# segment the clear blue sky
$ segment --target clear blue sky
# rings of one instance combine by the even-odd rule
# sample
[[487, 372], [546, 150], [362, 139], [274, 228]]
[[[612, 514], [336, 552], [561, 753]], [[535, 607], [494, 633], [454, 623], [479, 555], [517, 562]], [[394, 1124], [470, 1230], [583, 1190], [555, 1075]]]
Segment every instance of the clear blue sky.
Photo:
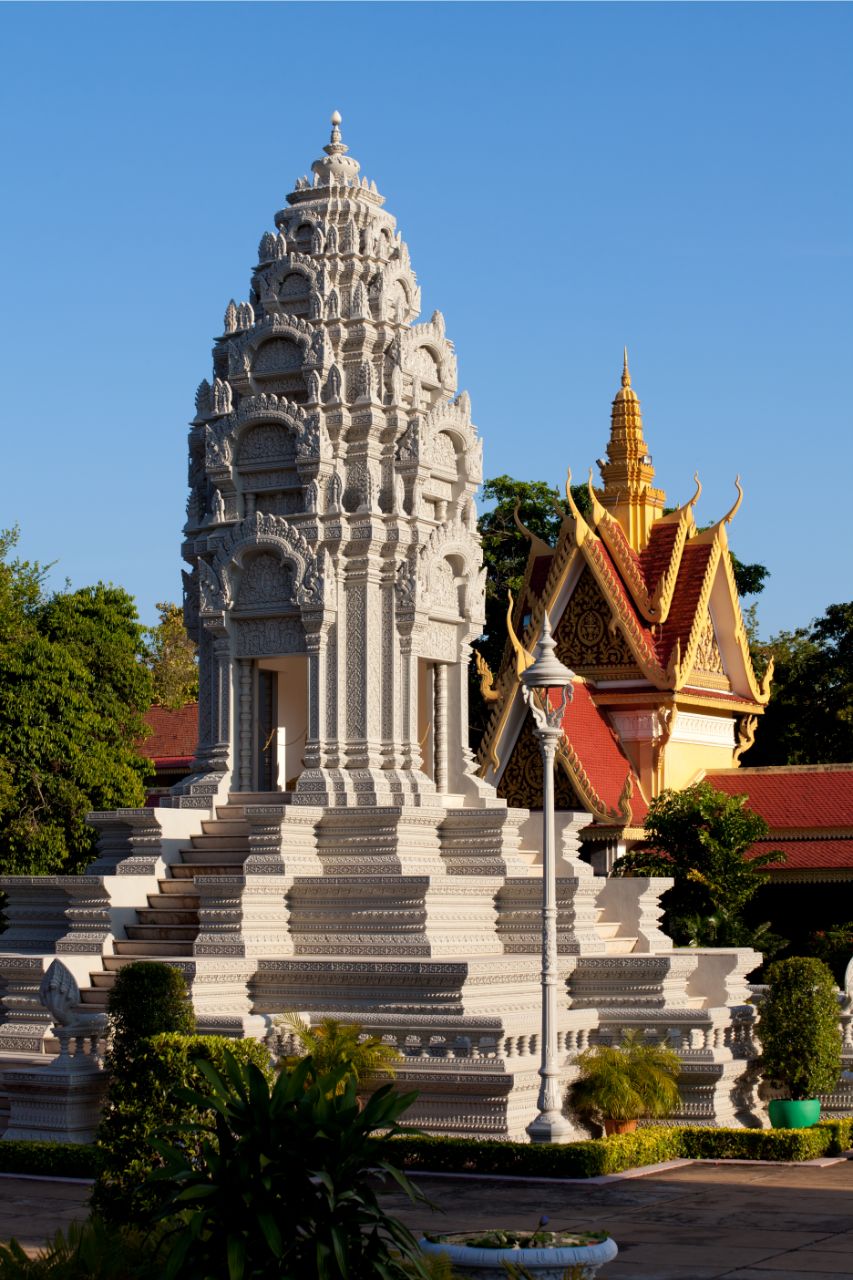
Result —
[[179, 598], [187, 420], [229, 297], [245, 298], [259, 237], [327, 138], [330, 110], [343, 112], [345, 139], [397, 216], [422, 285], [424, 312], [443, 310], [486, 449], [486, 472], [562, 482], [567, 464], [581, 477], [603, 450], [625, 342], [659, 478], [672, 503], [687, 499], [697, 466], [705, 486], [698, 517], [710, 522], [729, 508], [740, 471], [747, 495], [730, 533], [740, 558], [765, 562], [773, 572], [759, 611], [764, 634], [802, 624], [851, 591], [853, 269], [853, 7], [841, 4], [201, 4], [0, 6], [3, 189], [0, 203], [4, 473], [0, 526], [20, 522], [23, 554], [56, 564], [55, 582], [111, 580], [133, 591], [148, 622], [157, 599]]

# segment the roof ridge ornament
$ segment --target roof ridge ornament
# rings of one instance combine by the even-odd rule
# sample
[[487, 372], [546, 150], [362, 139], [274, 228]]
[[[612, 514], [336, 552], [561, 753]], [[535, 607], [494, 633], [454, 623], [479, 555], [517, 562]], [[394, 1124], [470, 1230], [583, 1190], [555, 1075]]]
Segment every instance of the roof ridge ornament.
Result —
[[623, 368], [621, 380], [622, 387], [630, 387], [631, 385], [630, 370], [629, 372], [627, 345], [625, 345], [623, 349]]

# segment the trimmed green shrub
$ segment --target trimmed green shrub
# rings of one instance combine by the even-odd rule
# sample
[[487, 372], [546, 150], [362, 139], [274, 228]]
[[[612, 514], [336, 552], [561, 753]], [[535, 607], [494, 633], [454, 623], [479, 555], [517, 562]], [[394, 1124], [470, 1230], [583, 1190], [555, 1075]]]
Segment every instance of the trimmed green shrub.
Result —
[[53, 1177], [92, 1179], [98, 1172], [100, 1161], [99, 1153], [95, 1147], [76, 1144], [42, 1141], [0, 1140], [0, 1172]]
[[853, 1144], [853, 1117], [821, 1122], [809, 1130], [728, 1129], [693, 1127], [644, 1127], [632, 1133], [567, 1144], [537, 1144], [423, 1136], [404, 1136], [394, 1139], [395, 1158], [408, 1170], [581, 1178], [609, 1174], [676, 1159], [747, 1159], [759, 1161], [800, 1161], [841, 1154]]
[[153, 1133], [171, 1125], [186, 1133], [185, 1140], [190, 1141], [189, 1128], [200, 1120], [199, 1113], [178, 1098], [179, 1089], [197, 1088], [205, 1082], [197, 1064], [202, 1060], [221, 1070], [227, 1051], [241, 1061], [254, 1063], [265, 1077], [273, 1078], [266, 1046], [255, 1040], [234, 1040], [213, 1036], [183, 1036], [172, 1032], [137, 1041], [134, 1051], [121, 1065], [115, 1065], [97, 1138], [101, 1167], [93, 1196], [92, 1205], [106, 1220], [116, 1222], [139, 1222], [159, 1204], [156, 1189], [145, 1182], [149, 1173], [163, 1162], [150, 1145]]
[[803, 1100], [831, 1092], [837, 1085], [841, 1071], [841, 1033], [839, 1025], [839, 1008], [834, 980], [828, 967], [819, 959], [803, 957], [793, 957], [773, 963], [767, 970], [766, 979], [770, 989], [760, 1005], [760, 1016], [756, 1031], [762, 1045], [761, 1067], [766, 1078], [776, 1086], [785, 1089], [792, 1100]]
[[121, 968], [109, 993], [107, 1007], [111, 1031], [110, 1059], [115, 1061], [120, 1069], [126, 1057], [134, 1052], [138, 1043], [160, 1033], [169, 1032], [192, 1034], [195, 1030], [195, 1020], [184, 977], [178, 970], [159, 962], [139, 961]]
[[163, 1272], [164, 1280], [207, 1280], [211, 1277], [316, 1277], [321, 1280], [367, 1277], [401, 1280], [413, 1275], [429, 1280], [415, 1236], [380, 1206], [372, 1173], [387, 1174], [413, 1200], [422, 1199], [391, 1159], [399, 1118], [417, 1094], [396, 1095], [389, 1085], [381, 1086], [361, 1106], [347, 1062], [328, 1073], [317, 1072], [310, 1057], [279, 1076], [273, 1087], [256, 1065], [241, 1063], [225, 1052], [222, 1072], [200, 1063], [202, 1090], [179, 1090], [182, 1100], [203, 1119], [197, 1147], [189, 1151], [183, 1142], [171, 1146], [154, 1139], [166, 1162], [150, 1180], [169, 1194], [157, 1217], [175, 1229]]

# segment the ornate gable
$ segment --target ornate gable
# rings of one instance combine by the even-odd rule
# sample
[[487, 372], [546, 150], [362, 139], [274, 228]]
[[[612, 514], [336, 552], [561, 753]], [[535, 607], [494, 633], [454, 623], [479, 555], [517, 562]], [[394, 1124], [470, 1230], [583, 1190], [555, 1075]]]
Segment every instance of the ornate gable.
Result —
[[[531, 717], [529, 711], [497, 787], [498, 796], [507, 801], [510, 806], [531, 809], [541, 809], [543, 793], [543, 769], [541, 752], [533, 731]], [[583, 810], [589, 807], [578, 798], [563, 768], [555, 770], [555, 807], [560, 810]]]
[[577, 673], [594, 678], [599, 675], [618, 676], [639, 676], [640, 672], [633, 654], [589, 568], [585, 567], [561, 617], [555, 632], [558, 658]]

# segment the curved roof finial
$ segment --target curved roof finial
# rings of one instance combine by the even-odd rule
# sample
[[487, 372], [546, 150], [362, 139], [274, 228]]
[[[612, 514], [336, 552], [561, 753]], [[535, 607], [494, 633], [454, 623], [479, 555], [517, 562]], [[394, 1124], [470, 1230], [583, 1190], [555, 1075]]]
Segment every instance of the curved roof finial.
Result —
[[696, 503], [701, 495], [702, 491], [702, 485], [699, 476], [698, 469], [694, 474], [693, 479], [696, 486], [696, 490], [694, 494], [687, 504], [687, 507], [693, 507]]
[[623, 368], [621, 380], [622, 387], [631, 387], [631, 381], [628, 363], [628, 357], [627, 346], [625, 346], [623, 350]]
[[735, 484], [737, 491], [737, 499], [729, 511], [722, 519], [721, 524], [729, 524], [737, 512], [742, 502], [744, 494], [739, 474], [735, 480]]

